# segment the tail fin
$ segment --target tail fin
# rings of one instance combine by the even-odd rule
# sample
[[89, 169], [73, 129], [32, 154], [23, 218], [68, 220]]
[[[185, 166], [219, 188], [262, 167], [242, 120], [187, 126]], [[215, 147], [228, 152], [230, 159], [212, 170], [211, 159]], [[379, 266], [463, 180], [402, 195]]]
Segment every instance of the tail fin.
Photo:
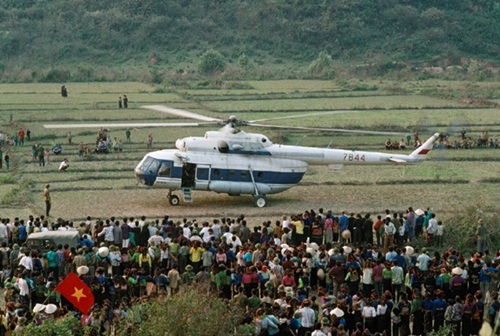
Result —
[[433, 147], [435, 141], [439, 138], [440, 134], [436, 133], [427, 140], [419, 147], [410, 154], [410, 157], [417, 158], [421, 160], [425, 159], [427, 155]]

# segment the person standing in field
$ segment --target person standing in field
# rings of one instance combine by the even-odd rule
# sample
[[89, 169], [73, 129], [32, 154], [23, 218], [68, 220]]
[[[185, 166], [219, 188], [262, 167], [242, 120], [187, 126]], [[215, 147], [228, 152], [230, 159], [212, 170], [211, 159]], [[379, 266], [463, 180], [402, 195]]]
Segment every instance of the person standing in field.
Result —
[[39, 166], [45, 166], [45, 150], [43, 146], [39, 142], [37, 149], [37, 154], [39, 161]]
[[46, 209], [46, 216], [48, 217], [50, 216], [51, 204], [51, 198], [49, 189], [51, 185], [47, 184], [44, 189], [44, 194], [43, 192]]
[[20, 146], [24, 145], [24, 142], [25, 132], [23, 128], [21, 128], [18, 133], [19, 144]]
[[[6, 166], [6, 170], [10, 170], [10, 157], [9, 152], [6, 152], [4, 156], [4, 158]], [[1, 163], [0, 165], [1, 167]]]
[[124, 108], [128, 108], [128, 99], [126, 95], [124, 95], [123, 98], [123, 106]]
[[479, 225], [476, 231], [477, 243], [477, 252], [482, 253], [483, 253], [486, 248], [486, 243], [487, 235], [488, 233], [486, 228], [483, 223], [483, 219], [479, 219], [478, 222]]
[[128, 128], [125, 133], [127, 142], [130, 143], [131, 141], [131, 132], [130, 128]]
[[148, 149], [152, 149], [153, 137], [151, 133], [149, 133], [147, 139], [147, 147]]
[[122, 99], [121, 95], [118, 100], [118, 105], [119, 109], [123, 108]]
[[3, 167], [3, 152], [1, 148], [0, 149], [0, 169], [4, 168]]
[[61, 88], [61, 95], [63, 98], [67, 98], [68, 96], [67, 89], [64, 84]]

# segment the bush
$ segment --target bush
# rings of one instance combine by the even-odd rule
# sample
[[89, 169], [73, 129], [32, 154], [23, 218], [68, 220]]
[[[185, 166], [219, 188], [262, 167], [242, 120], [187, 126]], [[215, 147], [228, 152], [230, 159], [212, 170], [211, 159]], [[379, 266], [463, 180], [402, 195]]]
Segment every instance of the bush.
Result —
[[83, 327], [78, 319], [72, 316], [67, 316], [57, 320], [51, 319], [45, 320], [42, 325], [38, 326], [36, 324], [32, 323], [25, 327], [23, 331], [23, 335], [38, 336], [80, 336], [89, 335], [88, 327]]
[[325, 51], [321, 51], [318, 55], [318, 56], [309, 66], [309, 73], [316, 76], [327, 76], [328, 78], [333, 77], [332, 62], [332, 57]]
[[212, 49], [205, 52], [201, 57], [200, 62], [198, 66], [198, 72], [203, 75], [212, 75], [223, 72], [226, 66], [226, 61], [224, 57], [218, 52]]
[[158, 298], [140, 306], [135, 306], [128, 311], [129, 319], [125, 321], [120, 321], [117, 326], [119, 335], [132, 335], [141, 336], [158, 335], [181, 336], [196, 336], [200, 335], [211, 336], [229, 335], [233, 333], [234, 327], [234, 322], [237, 316], [229, 310], [224, 302], [212, 294], [208, 293], [206, 287], [203, 286], [199, 287], [193, 287], [178, 295], [167, 297]]
[[70, 80], [71, 76], [69, 70], [63, 69], [59, 69], [55, 68], [48, 71], [46, 75], [42, 77], [41, 81], [43, 82], [56, 83], [66, 82]]

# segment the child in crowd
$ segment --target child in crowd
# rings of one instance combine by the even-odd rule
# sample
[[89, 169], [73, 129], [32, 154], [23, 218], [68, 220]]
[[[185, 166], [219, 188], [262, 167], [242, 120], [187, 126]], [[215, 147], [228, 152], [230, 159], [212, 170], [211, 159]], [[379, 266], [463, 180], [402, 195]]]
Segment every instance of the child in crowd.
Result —
[[438, 223], [436, 233], [436, 244], [438, 247], [442, 247], [443, 246], [443, 242], [444, 226], [442, 222], [443, 221], [438, 221]]

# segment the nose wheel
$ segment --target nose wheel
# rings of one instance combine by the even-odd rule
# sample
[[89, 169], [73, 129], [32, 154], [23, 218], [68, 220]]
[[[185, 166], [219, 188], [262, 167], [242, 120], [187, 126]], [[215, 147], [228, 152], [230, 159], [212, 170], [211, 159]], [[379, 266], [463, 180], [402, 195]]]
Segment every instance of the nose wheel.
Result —
[[266, 206], [267, 205], [267, 201], [265, 197], [262, 195], [258, 195], [254, 197], [254, 205], [259, 208], [262, 208]]
[[170, 204], [170, 205], [175, 206], [179, 205], [180, 204], [180, 200], [179, 197], [174, 194], [173, 195], [170, 191], [167, 197]]

